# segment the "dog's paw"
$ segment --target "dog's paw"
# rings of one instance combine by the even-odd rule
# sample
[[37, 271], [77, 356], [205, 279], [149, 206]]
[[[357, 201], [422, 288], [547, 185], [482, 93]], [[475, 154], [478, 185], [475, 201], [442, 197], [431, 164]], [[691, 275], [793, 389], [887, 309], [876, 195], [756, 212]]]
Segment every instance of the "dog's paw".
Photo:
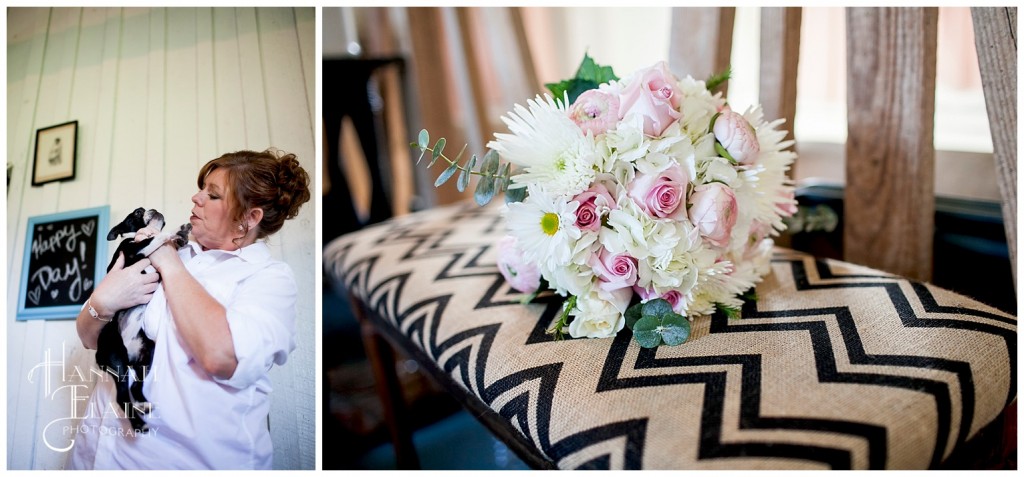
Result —
[[175, 235], [173, 241], [178, 248], [185, 246], [188, 242], [188, 236], [192, 229], [192, 225], [189, 223], [185, 223], [187, 224], [183, 224]]

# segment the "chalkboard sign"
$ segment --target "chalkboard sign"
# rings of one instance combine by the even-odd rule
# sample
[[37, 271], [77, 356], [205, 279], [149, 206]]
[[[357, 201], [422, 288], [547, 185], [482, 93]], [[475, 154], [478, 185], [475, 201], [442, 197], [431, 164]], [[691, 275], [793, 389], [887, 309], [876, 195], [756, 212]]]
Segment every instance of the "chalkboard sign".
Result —
[[74, 319], [106, 271], [107, 242], [105, 237], [109, 227], [109, 206], [73, 211], [28, 218], [27, 234], [20, 285], [17, 320], [44, 319]]

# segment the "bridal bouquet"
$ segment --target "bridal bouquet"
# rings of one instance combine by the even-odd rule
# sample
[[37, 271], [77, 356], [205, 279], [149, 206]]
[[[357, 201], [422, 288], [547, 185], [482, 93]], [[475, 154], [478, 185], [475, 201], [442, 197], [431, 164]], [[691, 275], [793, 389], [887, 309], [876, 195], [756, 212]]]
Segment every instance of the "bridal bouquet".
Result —
[[571, 337], [607, 338], [629, 326], [640, 346], [677, 345], [689, 338], [692, 317], [720, 312], [737, 318], [744, 300], [754, 299], [753, 288], [769, 271], [774, 236], [786, 228], [782, 220], [796, 212], [793, 188], [785, 173], [795, 156], [778, 127], [784, 120], [764, 121], [760, 107], [737, 112], [713, 89], [728, 78], [726, 74], [703, 81], [673, 76], [664, 61], [621, 79], [586, 56], [574, 79], [547, 85], [554, 95], [533, 98], [502, 117], [510, 132], [496, 134], [478, 168], [476, 155], [460, 165], [461, 152], [453, 160], [444, 154], [444, 138], [431, 146], [425, 129], [414, 147], [449, 164], [434, 184], [438, 187], [459, 172], [457, 187], [464, 191], [474, 174], [479, 177], [474, 198], [483, 206], [499, 191], [506, 191], [505, 216], [508, 234], [498, 245], [498, 267], [511, 286], [531, 298], [548, 289], [566, 298], [561, 316], [549, 331], [559, 338], [567, 331]]

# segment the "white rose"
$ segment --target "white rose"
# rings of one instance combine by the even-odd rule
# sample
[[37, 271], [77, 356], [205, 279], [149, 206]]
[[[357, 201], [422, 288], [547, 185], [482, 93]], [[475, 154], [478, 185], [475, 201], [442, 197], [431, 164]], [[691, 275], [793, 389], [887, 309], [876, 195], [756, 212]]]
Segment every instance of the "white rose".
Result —
[[596, 292], [592, 291], [585, 295], [577, 296], [576, 307], [570, 314], [575, 317], [569, 325], [569, 334], [574, 338], [586, 337], [591, 338], [606, 338], [615, 336], [624, 326], [624, 316], [613, 303], [598, 296]]

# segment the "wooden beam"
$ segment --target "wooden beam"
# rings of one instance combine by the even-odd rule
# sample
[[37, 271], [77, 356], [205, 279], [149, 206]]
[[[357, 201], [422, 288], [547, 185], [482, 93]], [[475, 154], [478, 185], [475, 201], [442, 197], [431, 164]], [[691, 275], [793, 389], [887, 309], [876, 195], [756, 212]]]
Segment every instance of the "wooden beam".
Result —
[[931, 279], [934, 231], [934, 149], [933, 140], [937, 28], [938, 8], [848, 8], [847, 13], [847, 82], [848, 136], [846, 148], [847, 181], [844, 204], [844, 259], [918, 280]]
[[972, 7], [975, 41], [993, 145], [999, 188], [1002, 198], [1002, 209], [1014, 280], [1016, 286], [1016, 185], [1017, 139], [1017, 80], [1016, 7], [984, 8]]

